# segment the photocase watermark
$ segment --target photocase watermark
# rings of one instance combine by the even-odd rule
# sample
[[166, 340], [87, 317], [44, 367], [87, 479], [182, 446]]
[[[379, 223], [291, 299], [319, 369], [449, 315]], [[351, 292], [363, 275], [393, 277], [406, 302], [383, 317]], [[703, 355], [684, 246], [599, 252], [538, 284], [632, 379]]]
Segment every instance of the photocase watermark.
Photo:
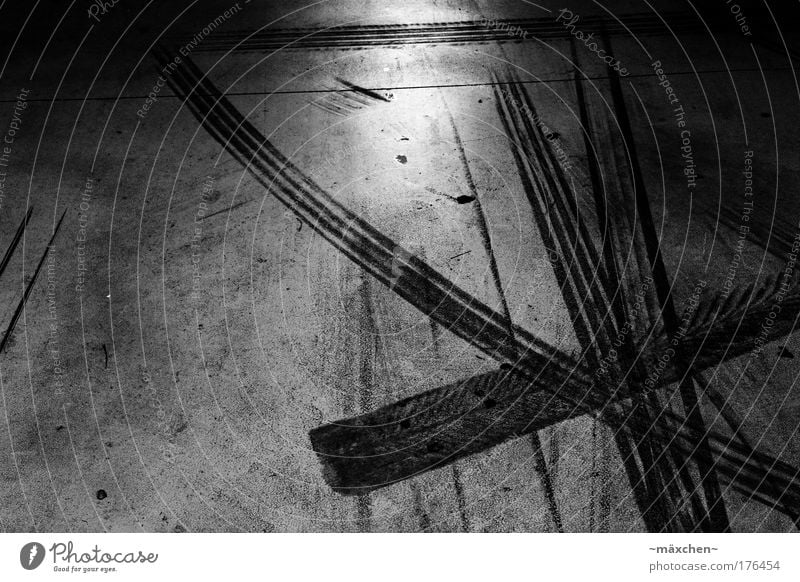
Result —
[[680, 322], [680, 326], [673, 336], [667, 348], [658, 359], [657, 362], [647, 378], [644, 382], [644, 386], [649, 389], [655, 388], [662, 374], [676, 354], [676, 350], [686, 335], [694, 318], [694, 315], [700, 303], [700, 296], [707, 285], [707, 281], [701, 279], [696, 285], [692, 294], [687, 301], [687, 306], [683, 313]]
[[773, 304], [762, 325], [761, 331], [754, 341], [755, 348], [753, 353], [758, 356], [763, 350], [767, 337], [783, 307], [783, 302], [791, 290], [794, 285], [793, 279], [795, 278], [795, 267], [800, 249], [800, 231], [795, 236], [787, 258], [787, 262], [781, 275], [781, 285]]
[[146, 553], [140, 550], [132, 551], [106, 551], [96, 544], [88, 550], [77, 550], [72, 540], [65, 543], [60, 542], [54, 543], [48, 550], [39, 542], [31, 542], [24, 545], [20, 552], [20, 564], [26, 570], [33, 570], [41, 566], [49, 553], [52, 558], [52, 568], [54, 572], [72, 573], [104, 573], [117, 572], [120, 565], [126, 564], [130, 565], [137, 564], [143, 565], [156, 563], [159, 557], [158, 553], [150, 552]]
[[213, 187], [216, 180], [211, 176], [207, 176], [202, 188], [200, 201], [195, 215], [194, 224], [194, 229], [191, 241], [192, 288], [191, 297], [192, 301], [199, 301], [201, 294], [201, 274], [200, 264], [201, 260], [200, 247], [203, 231], [202, 226], [202, 222], [208, 210], [208, 202], [213, 192]]
[[3, 208], [6, 195], [5, 192], [5, 183], [7, 176], [7, 171], [5, 170], [9, 165], [14, 141], [22, 123], [22, 116], [28, 105], [27, 101], [29, 89], [22, 88], [18, 93], [12, 116], [3, 139], [3, 143], [0, 146], [0, 211]]
[[145, 368], [142, 372], [141, 379], [149, 396], [150, 405], [154, 410], [158, 425], [164, 438], [164, 444], [162, 444], [161, 453], [162, 457], [169, 463], [174, 463], [176, 458], [177, 448], [174, 442], [174, 435], [170, 428], [167, 418], [167, 414], [154, 386], [150, 372]]
[[87, 229], [88, 229], [90, 205], [94, 186], [94, 179], [91, 177], [87, 177], [80, 200], [78, 218], [78, 231], [76, 237], [76, 252], [77, 256], [76, 283], [75, 289], [77, 293], [82, 294], [84, 290], [85, 279], [88, 271], [86, 245], [88, 238]]
[[658, 80], [660, 85], [664, 88], [667, 98], [669, 104], [673, 106], [673, 115], [677, 127], [680, 131], [679, 135], [681, 142], [680, 150], [683, 167], [683, 173], [686, 179], [687, 189], [691, 191], [695, 189], [697, 181], [697, 176], [691, 137], [691, 131], [687, 128], [686, 115], [684, 108], [679, 99], [659, 60], [655, 60], [651, 65]]
[[221, 25], [241, 10], [240, 2], [237, 2], [211, 21], [187, 43], [178, 49], [179, 54], [174, 57], [172, 61], [163, 66], [155, 82], [147, 96], [144, 103], [137, 111], [137, 115], [140, 119], [144, 119], [148, 112], [158, 100], [160, 92], [167, 82], [168, 78], [179, 66], [182, 62], [182, 58], [187, 58], [196, 47], [208, 36]]
[[739, 26], [740, 30], [744, 36], [752, 36], [752, 32], [749, 25], [746, 17], [742, 10], [741, 6], [732, 0], [724, 0], [734, 18], [737, 25]]
[[753, 195], [754, 197], [752, 176], [753, 158], [754, 152], [750, 150], [745, 151], [743, 176], [744, 176], [744, 199], [737, 240], [734, 250], [734, 255], [724, 281], [722, 291], [722, 296], [727, 298], [733, 289], [739, 267], [741, 263], [746, 239], [750, 232], [750, 228], [749, 223], [754, 206]]
[[103, 16], [107, 14], [120, 0], [94, 0], [87, 10], [88, 17], [93, 19], [99, 23], [101, 14]]
[[601, 48], [594, 39], [594, 33], [585, 34], [582, 30], [575, 27], [580, 20], [580, 16], [575, 14], [569, 8], [562, 8], [556, 18], [556, 22], [561, 23], [570, 33], [575, 39], [583, 43], [586, 48], [593, 53], [621, 76], [625, 77], [630, 74], [626, 68], [622, 66], [621, 62], [613, 56], [608, 54], [605, 49]]
[[484, 17], [481, 22], [481, 25], [487, 28], [499, 31], [505, 31], [509, 37], [513, 37], [518, 36], [526, 40], [529, 33], [517, 25], [512, 26], [507, 22], [489, 19]]
[[144, 103], [142, 105], [137, 111], [137, 116], [141, 119], [145, 119], [144, 118], [151, 108], [157, 101], [161, 90], [166, 84], [167, 80], [167, 76], [177, 68], [181, 61], [180, 57], [176, 56], [173, 62], [168, 63], [162, 70], [147, 96]]
[[64, 393], [64, 373], [59, 340], [59, 322], [57, 300], [57, 273], [56, 264], [57, 250], [55, 245], [51, 245], [48, 251], [46, 270], [46, 301], [48, 316], [48, 351], [53, 367], [53, 376], [54, 396], [61, 397]]
[[23, 546], [20, 552], [20, 565], [26, 570], [33, 570], [39, 567], [43, 561], [46, 554], [44, 546], [37, 542], [29, 542]]
[[653, 282], [653, 277], [646, 277], [642, 282], [638, 290], [633, 299], [633, 306], [623, 325], [619, 330], [615, 339], [608, 351], [598, 364], [597, 375], [608, 375], [610, 367], [617, 363], [619, 359], [619, 354], [618, 349], [625, 345], [626, 339], [632, 328], [634, 316], [642, 310], [646, 302], [646, 295]]

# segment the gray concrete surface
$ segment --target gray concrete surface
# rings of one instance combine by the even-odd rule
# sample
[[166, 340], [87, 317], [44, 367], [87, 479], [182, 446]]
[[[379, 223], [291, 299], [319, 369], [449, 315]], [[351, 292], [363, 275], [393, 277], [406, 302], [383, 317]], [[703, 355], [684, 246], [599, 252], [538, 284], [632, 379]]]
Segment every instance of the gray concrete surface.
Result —
[[[308, 430], [498, 366], [478, 350], [438, 327], [297, 220], [201, 127], [167, 86], [143, 117], [137, 115], [159, 78], [149, 50], [156, 38], [191, 38], [232, 5], [224, 0], [193, 3], [182, 16], [177, 6], [138, 11], [145, 3], [122, 1], [94, 20], [80, 6], [68, 11], [58, 3], [41, 3], [25, 26], [26, 11], [2, 23], [5, 39], [21, 34], [0, 68], [0, 134], [9, 128], [20, 89], [30, 90], [11, 149], [0, 214], [0, 248], [5, 248], [30, 205], [32, 221], [0, 282], [0, 327], [6, 327], [63, 211], [64, 221], [0, 364], [0, 531], [554, 531], [556, 527], [530, 440], [523, 438], [357, 499], [331, 492], [309, 443]], [[568, 39], [550, 38], [344, 48], [193, 52], [192, 58], [271, 142], [341, 203], [488, 305], [500, 311], [504, 297], [514, 323], [574, 354], [580, 348], [497, 111], [492, 78], [516, 74], [575, 166], [575, 199], [587, 199], [592, 188], [577, 106]], [[745, 149], [754, 151], [755, 210], [765, 225], [783, 224], [791, 239], [797, 232], [798, 81], [786, 57], [730, 30], [612, 36], [614, 52], [632, 73], [623, 83], [650, 203], [679, 310], [700, 278], [721, 290], [736, 252], [737, 232], [718, 218], [719, 207], [741, 211]], [[544, 455], [564, 531], [641, 531], [645, 529], [609, 428], [588, 416], [541, 431]], [[403, 3], [333, 0], [308, 6], [240, 0], [241, 8], [208, 39], [257, 29], [553, 17], [558, 3], [417, 0]], [[768, 345], [760, 355], [737, 358], [706, 374], [745, 420], [745, 432], [765, 450], [789, 464], [799, 464], [797, 363], [780, 350], [800, 355], [796, 334]], [[651, 67], [659, 59], [685, 109], [699, 178], [693, 195], [687, 191], [675, 118]], [[723, 496], [735, 531], [786, 531], [792, 520], [728, 489]], [[737, 286], [780, 271], [785, 259], [748, 239], [735, 278]], [[675, 10], [676, 2], [617, 2], [610, 6], [574, 1], [571, 10], [583, 16]], [[579, 44], [576, 50], [586, 92], [609, 97], [607, 68]], [[385, 98], [353, 100], [337, 78], [374, 91]], [[725, 427], [711, 406], [702, 404], [710, 425]], [[496, 259], [499, 287], [489, 267]], [[599, 105], [595, 115], [613, 120]], [[461, 205], [457, 196], [478, 196]]]

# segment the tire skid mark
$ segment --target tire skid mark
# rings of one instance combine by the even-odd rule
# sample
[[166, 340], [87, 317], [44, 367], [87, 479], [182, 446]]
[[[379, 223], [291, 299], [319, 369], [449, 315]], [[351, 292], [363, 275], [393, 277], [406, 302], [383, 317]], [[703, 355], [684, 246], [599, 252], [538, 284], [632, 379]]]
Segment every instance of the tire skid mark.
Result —
[[[538, 147], [520, 125], [520, 121], [513, 115], [510, 107], [497, 88], [499, 80], [495, 90], [498, 113], [507, 135], [511, 136], [512, 142], [521, 146], [522, 153], [515, 146], [511, 148], [519, 171], [519, 175], [525, 192], [532, 207], [534, 216], [538, 224], [539, 232], [546, 247], [550, 249], [559, 249], [562, 257], [570, 253], [565, 224], [561, 223], [558, 228], [552, 225], [552, 220], [562, 218], [558, 212], [550, 212], [546, 200], [540, 199], [536, 192], [541, 185], [536, 178], [537, 173], [530, 168], [525, 158], [531, 159]], [[589, 311], [586, 318], [582, 316], [579, 299], [582, 290], [577, 288], [579, 284], [567, 271], [562, 261], [555, 261], [552, 266], [565, 303], [571, 316], [571, 322], [584, 352], [588, 353], [593, 343], [591, 323], [586, 320], [593, 318], [593, 312]], [[554, 474], [552, 478], [548, 475], [543, 483], [552, 491], [552, 485], [558, 465], [559, 458], [558, 451], [557, 432], [553, 431], [551, 446], [550, 465]], [[547, 493], [548, 503], [554, 524], [562, 531], [561, 519], [555, 504], [555, 497]], [[537, 460], [536, 465], [537, 469], [546, 468], [547, 464], [538, 462], [537, 444], [541, 447], [541, 440], [537, 437], [531, 440]], [[518, 100], [520, 95], [512, 90]], [[591, 354], [596, 361], [597, 354]], [[535, 188], [533, 181], [538, 181]]]
[[[733, 434], [732, 438], [739, 442], [743, 449], [755, 452], [755, 448], [743, 432], [744, 420], [736, 412], [728, 401], [705, 378], [701, 372], [692, 377], [701, 391], [708, 398], [719, 412], [724, 421], [730, 428]], [[772, 494], [779, 498], [783, 492], [773, 489]]]
[[6, 269], [17, 246], [23, 235], [32, 215], [33, 210], [33, 206], [30, 206], [25, 216], [19, 225], [3, 257], [2, 261], [0, 261], [0, 276], [1, 278]]
[[[374, 407], [375, 393], [375, 373], [374, 368], [378, 357], [379, 347], [378, 334], [370, 282], [369, 278], [365, 277], [358, 287], [361, 311], [360, 317], [361, 327], [359, 338], [359, 400], [356, 406], [360, 413], [367, 411]], [[369, 493], [361, 493], [357, 499], [357, 508], [359, 529], [365, 532], [370, 531], [372, 519], [372, 501]]]
[[[607, 192], [602, 181], [599, 161], [593, 153], [597, 151], [593, 139], [594, 131], [578, 70], [574, 74], [574, 81], [589, 168], [589, 173], [603, 240], [603, 258], [615, 281], [634, 279], [625, 286], [620, 285], [613, 291], [612, 308], [620, 322], [620, 328], [627, 323], [633, 327], [639, 317], [633, 289], [644, 289], [644, 283], [650, 272], [640, 265], [631, 270], [622, 268], [621, 264], [627, 252], [637, 247], [631, 242], [636, 229], [635, 222], [626, 221], [626, 203], [617, 199], [625, 192]], [[619, 450], [631, 451], [639, 455], [642, 468], [641, 472], [633, 457], [623, 456], [633, 493], [643, 519], [649, 531], [659, 531], [669, 520], [669, 516], [676, 515], [676, 509], [666, 507], [671, 500], [663, 496], [668, 493], [672, 499], [680, 498], [680, 494], [674, 481], [665, 477], [669, 472], [665, 459], [657, 467], [652, 464], [654, 455], [661, 456], [658, 445], [646, 435], [633, 435], [625, 430], [614, 435]], [[633, 334], [626, 334], [621, 350], [624, 361], [634, 362], [630, 370], [642, 378], [646, 377], [647, 371], [635, 352], [636, 346], [649, 330], [651, 325], [657, 325], [660, 320], [659, 313], [651, 311], [643, 329], [641, 325], [636, 327]], [[654, 419], [647, 407], [639, 407], [642, 422], [653, 424]], [[697, 518], [681, 515], [682, 524], [695, 523]], [[614, 208], [623, 210], [615, 213], [609, 207], [609, 196], [614, 199]], [[572, 43], [573, 62], [578, 63], [574, 42]], [[620, 449], [620, 439], [629, 441]], [[628, 256], [628, 261], [637, 263], [636, 258]], [[657, 411], [664, 408], [653, 402]]]
[[[609, 523], [611, 512], [610, 490], [608, 481], [609, 467], [608, 458], [605, 452], [604, 442], [598, 433], [599, 425], [596, 421], [592, 423], [592, 468], [593, 476], [592, 483], [593, 489], [589, 531], [594, 532], [606, 533], [610, 531]], [[594, 506], [596, 498], [597, 507]]]
[[[633, 458], [626, 458], [628, 472], [635, 495], [640, 504], [643, 517], [651, 530], [659, 530], [668, 525], [677, 511], [673, 510], [667, 511], [660, 501], [663, 495], [670, 493], [674, 501], [684, 497], [676, 488], [677, 484], [668, 476], [677, 472], [688, 494], [694, 516], [682, 514], [679, 518], [683, 527], [693, 530], [703, 523], [702, 517], [706, 512], [695, 495], [697, 487], [681, 457], [672, 454], [670, 459], [660, 460], [664, 452], [653, 448], [653, 439], [648, 438], [646, 442], [642, 442], [642, 434], [632, 435], [624, 431], [615, 433], [617, 438], [627, 438], [629, 442], [625, 449], [632, 450], [629, 446], [635, 442], [640, 455], [644, 473], [648, 482], [643, 481], [636, 464], [630, 462]], [[519, 143], [525, 144], [534, 152], [539, 153], [543, 150], [552, 154], [545, 146], [543, 140], [535, 141], [532, 136], [538, 136], [538, 132], [532, 129], [530, 123], [526, 124], [527, 136], [514, 124], [514, 117], [510, 113], [510, 108], [503, 98], [498, 89], [495, 90], [498, 106], [498, 110], [507, 130], [515, 135]], [[535, 109], [525, 93], [517, 89], [518, 83], [508, 85], [508, 90], [513, 94], [515, 103], [524, 103], [528, 111], [535, 113]], [[651, 413], [646, 406], [637, 408], [644, 415], [641, 420], [645, 426], [654, 422], [655, 415], [665, 406], [657, 401], [653, 402], [655, 410]], [[534, 180], [537, 174], [547, 176], [557, 172], [554, 159], [549, 167], [538, 167], [536, 172], [531, 172], [532, 178], [522, 181], [528, 185]], [[553, 214], [547, 210], [559, 211], [558, 205], [553, 205], [552, 209], [540, 205], [537, 215], [543, 217]], [[610, 339], [606, 333], [602, 342], [596, 342], [602, 351], [608, 351]], [[548, 229], [552, 232], [552, 223], [543, 218], [540, 225], [540, 231], [546, 233]], [[587, 294], [586, 287], [581, 288], [580, 280], [573, 279], [575, 287], [579, 288], [578, 294]], [[528, 163], [532, 159], [530, 155], [525, 158], [516, 154], [517, 163], [524, 159]], [[585, 236], [585, 248], [592, 250], [591, 241]], [[589, 322], [584, 325], [584, 329], [591, 328], [594, 322]], [[598, 209], [598, 215], [605, 216], [605, 209]], [[659, 455], [655, 459], [660, 461], [658, 466], [653, 465], [655, 454]], [[521, 174], [525, 173], [527, 163], [520, 168]], [[574, 314], [574, 321], [580, 320], [581, 314]], [[595, 188], [595, 194], [601, 193], [603, 189]], [[600, 312], [608, 312], [608, 304]], [[526, 122], [530, 120], [517, 111]], [[529, 196], [533, 204], [535, 196]], [[722, 526], [716, 526], [725, 529], [724, 519]], [[591, 333], [592, 338], [600, 334]], [[593, 175], [598, 176], [596, 167]], [[666, 462], [672, 460], [672, 467]], [[569, 297], [564, 297], [570, 305]], [[590, 308], [590, 313], [598, 310]], [[563, 278], [563, 270], [556, 270], [561, 273]], [[554, 234], [558, 237], [558, 229]], [[585, 105], [582, 114], [586, 112]], [[568, 195], [562, 198], [569, 199]], [[541, 181], [538, 187], [542, 187]], [[593, 257], [598, 255], [594, 252]]]
[[[553, 164], [544, 165], [543, 158], [552, 153], [540, 138], [541, 131], [532, 127], [528, 118], [504, 99], [497, 88], [496, 95], [500, 116], [514, 143], [521, 144], [526, 156], [515, 154], [523, 184], [539, 225], [540, 235], [550, 248], [558, 248], [569, 266], [562, 265], [562, 261], [557, 261], [553, 266], [582, 349], [594, 366], [598, 366], [601, 354], [608, 353], [612, 341], [606, 322], [613, 323], [613, 319], [598, 320], [600, 315], [611, 313], [610, 305], [602, 294], [594, 292], [594, 302], [601, 301], [601, 305], [590, 305], [591, 297], [588, 288], [596, 283], [603, 286], [607, 295], [610, 291], [611, 282], [599, 266], [603, 264], [587, 233], [579, 229], [580, 220], [577, 212], [570, 214], [561, 202], [570, 198], [564, 185], [566, 181]], [[664, 520], [648, 520], [644, 509], [650, 506], [645, 491], [645, 480], [633, 457], [622, 455], [637, 500], [641, 501], [643, 516], [651, 529], [658, 529]], [[515, 82], [507, 86], [514, 99], [514, 103], [521, 104], [536, 117], [536, 110], [524, 91], [520, 90]], [[636, 442], [642, 439], [625, 431], [615, 431], [615, 440], [626, 439], [625, 451], [637, 450]], [[580, 245], [571, 245], [567, 238], [570, 232], [580, 237]], [[558, 175], [557, 180], [544, 181], [536, 176], [550, 176], [554, 173]], [[584, 251], [590, 258], [577, 265], [578, 258]], [[652, 423], [652, 418], [642, 417], [637, 419], [646, 425]], [[638, 452], [650, 459], [650, 452], [643, 450]], [[642, 459], [643, 467], [648, 467], [646, 460]], [[596, 270], [593, 277], [592, 264]], [[586, 269], [583, 273], [577, 267]], [[522, 118], [521, 123], [514, 118]]]
[[432, 527], [430, 517], [424, 505], [424, 501], [421, 494], [419, 486], [415, 482], [411, 482], [409, 487], [411, 488], [414, 507], [414, 512], [419, 521], [419, 530], [422, 532], [430, 532]]
[[[537, 410], [558, 416], [587, 413], [605, 405], [614, 393], [598, 394], [595, 388], [609, 389], [606, 385], [595, 386], [583, 365], [570, 356], [537, 339], [524, 329], [514, 326], [515, 338], [508, 337], [502, 316], [448, 281], [425, 263], [413, 257], [406, 263], [401, 278], [392, 278], [392, 250], [397, 248], [389, 239], [345, 209], [299, 171], [247, 122], [187, 58], [169, 82], [205, 128], [270, 191], [325, 239], [410, 303], [491, 357], [516, 365], [518, 378], [524, 378], [522, 396], [559, 393], [555, 401], [565, 404], [561, 410], [553, 410], [552, 395], [548, 406]], [[717, 439], [710, 439], [714, 451], [730, 464], [720, 463], [720, 471], [739, 490], [749, 490], [762, 501], [771, 502], [786, 513], [799, 504], [798, 484], [792, 482], [798, 472], [784, 462], [769, 459], [770, 472], [765, 476], [761, 467], [755, 466], [751, 457], [735, 447], [720, 450]], [[337, 422], [311, 431], [312, 444], [326, 468], [326, 477], [335, 489], [346, 494], [350, 486], [338, 487], [336, 483], [338, 457], [327, 454], [330, 433], [347, 427]], [[523, 433], [532, 424], [529, 411], [523, 424], [519, 417], [504, 429], [500, 439], [496, 434], [478, 445], [483, 449]], [[683, 430], [675, 434], [660, 432], [662, 438], [671, 438], [670, 445], [692, 449], [696, 435]], [[767, 492], [762, 491], [764, 479], [773, 479], [786, 491], [782, 499], [772, 500]], [[367, 417], [418, 400], [418, 396], [361, 417]], [[502, 378], [492, 377], [492, 387], [512, 374], [503, 370]], [[359, 489], [382, 487], [385, 483], [360, 485]], [[467, 382], [459, 383], [455, 393], [462, 397], [461, 385]], [[448, 452], [443, 460], [451, 463], [453, 455]], [[204, 88], [206, 96], [194, 91], [198, 87]], [[667, 370], [662, 380], [668, 380], [672, 372]], [[420, 396], [436, 394], [435, 389]], [[529, 390], [531, 383], [539, 390]], [[427, 462], [426, 470], [433, 467]]]
[[[489, 265], [495, 289], [500, 300], [502, 312], [509, 325], [507, 330], [510, 336], [514, 338], [514, 332], [510, 324], [512, 320], [504, 287], [502, 283], [488, 227], [486, 216], [468, 161], [463, 143], [451, 110], [447, 103], [446, 98], [439, 92], [445, 110], [447, 114], [453, 136], [466, 179], [468, 188], [475, 207], [475, 213], [478, 223], [479, 229], [489, 261]], [[534, 468], [540, 483], [545, 491], [552, 490], [552, 480], [548, 472], [547, 464], [536, 462]], [[548, 508], [551, 518], [559, 531], [563, 531], [560, 514], [554, 496], [546, 493]], [[530, 441], [537, 461], [540, 457], [544, 459], [541, 449], [541, 441], [534, 432]]]
[[346, 117], [355, 112], [378, 102], [391, 102], [389, 99], [371, 90], [361, 87], [336, 76], [336, 81], [345, 88], [328, 86], [324, 87], [321, 97], [310, 101], [311, 105], [316, 107], [325, 112], [342, 117]]
[[[410, 252], [406, 252], [407, 260], [398, 261], [400, 246], [346, 209], [281, 155], [268, 140], [261, 136], [199, 72], [188, 58], [183, 64], [195, 74], [193, 79], [180, 74], [174, 77], [175, 88], [208, 131], [274, 195], [320, 235], [407, 301], [435, 319], [441, 326], [467, 340], [493, 357], [520, 360], [520, 347], [527, 357], [553, 359], [564, 373], [571, 373], [576, 363], [572, 357], [554, 348], [521, 328], [514, 326], [515, 335], [526, 345], [519, 346], [508, 338], [508, 323], [500, 314], [458, 287]], [[194, 91], [201, 86], [209, 96]]]
[[336, 76], [336, 80], [349, 89], [357, 93], [378, 101], [390, 102], [390, 99], [376, 92], [366, 88], [359, 86], [344, 79]]
[[[630, 119], [623, 95], [621, 81], [617, 72], [611, 69], [609, 78], [614, 109], [628, 153], [639, 225], [646, 244], [651, 271], [661, 308], [660, 312], [666, 333], [673, 335], [680, 327], [680, 321], [671, 292], [671, 286], [664, 262], [656, 229], [653, 221], [644, 181], [639, 163]], [[692, 500], [698, 488], [704, 492], [706, 504], [706, 517], [696, 526], [706, 531], [730, 531], [730, 523], [713, 461], [709, 464], [705, 460], [709, 453], [708, 445], [703, 436], [708, 429], [699, 406], [699, 398], [691, 377], [691, 368], [685, 364], [687, 352], [680, 352], [676, 362], [684, 373], [679, 385], [681, 399], [691, 428], [700, 435], [699, 446], [704, 452], [696, 458], [690, 457], [701, 473], [701, 486], [689, 491]], [[602, 36], [605, 45], [612, 51], [611, 40], [605, 31]]]
[[357, 521], [359, 532], [366, 533], [371, 531], [372, 511], [372, 505], [369, 493], [361, 493], [356, 498]]
[[[216, 34], [195, 48], [195, 52], [226, 51], [257, 51], [316, 48], [322, 49], [333, 48], [351, 49], [409, 44], [491, 42], [497, 41], [516, 42], [538, 39], [569, 37], [569, 31], [552, 17], [504, 19], [503, 23], [530, 34], [509, 36], [508, 29], [490, 26], [488, 21], [465, 21], [377, 25], [354, 25], [320, 28], [290, 28], [253, 31], [236, 31]], [[619, 19], [601, 15], [585, 15], [581, 23], [595, 29], [605, 28], [611, 34], [664, 34], [705, 32], [704, 24], [688, 11], [667, 11], [660, 16], [669, 21], [669, 28], [658, 16], [650, 12], [621, 15]], [[185, 44], [192, 39], [187, 37], [175, 37], [170, 42]]]
[[[753, 214], [747, 223], [749, 229], [747, 233], [747, 240], [751, 241], [774, 256], [783, 259], [792, 252], [793, 241], [795, 236], [790, 225], [778, 216], [772, 216], [768, 222], [758, 218], [758, 214]], [[724, 205], [718, 210], [704, 205], [703, 210], [705, 214], [737, 233], [743, 225], [741, 210], [736, 211]]]
[[[563, 524], [556, 500], [553, 482], [554, 478], [551, 477], [544, 454], [541, 439], [536, 431], [531, 434], [531, 443], [534, 453], [534, 459], [536, 470], [542, 484], [546, 497], [551, 518], [555, 529], [560, 533], [564, 532]], [[552, 467], [556, 467], [556, 463], [551, 463]]]
[[452, 480], [454, 485], [461, 526], [463, 532], [467, 532], [471, 531], [470, 523], [467, 515], [466, 506], [466, 501], [461, 476], [457, 464], [452, 464], [451, 467]]
[[65, 209], [55, 227], [39, 262], [30, 280], [27, 285], [2, 338], [0, 341], [0, 354], [3, 353], [25, 308], [26, 303], [35, 284], [39, 274], [59, 231], [66, 213]]

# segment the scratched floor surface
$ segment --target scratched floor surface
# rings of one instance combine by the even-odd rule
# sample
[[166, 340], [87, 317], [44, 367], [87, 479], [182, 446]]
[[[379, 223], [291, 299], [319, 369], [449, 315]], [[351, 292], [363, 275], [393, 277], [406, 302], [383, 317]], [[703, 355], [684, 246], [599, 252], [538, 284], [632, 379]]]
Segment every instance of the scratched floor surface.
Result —
[[[327, 424], [364, 415], [438, 388], [511, 367], [465, 334], [472, 322], [442, 316], [428, 301], [425, 284], [441, 280], [488, 309], [512, 342], [533, 336], [567, 358], [596, 369], [629, 320], [634, 352], [701, 301], [714, 306], [725, 290], [763, 284], [785, 272], [797, 233], [797, 83], [787, 59], [766, 40], [752, 43], [736, 29], [715, 30], [713, 40], [693, 12], [678, 13], [673, 3], [616, 3], [611, 13], [590, 2], [575, 2], [572, 10], [630, 73], [620, 78], [556, 19], [560, 5], [456, 0], [404, 3], [331, 1], [305, 10], [246, 3], [166, 74], [165, 64], [231, 5], [203, 2], [166, 31], [164, 20], [145, 15], [132, 26], [142, 38], [109, 50], [136, 13], [121, 4], [92, 24], [80, 13], [66, 19], [87, 38], [57, 34], [31, 79], [31, 63], [13, 55], [3, 72], [1, 120], [12, 118], [20, 86], [31, 89], [3, 184], [0, 252], [10, 249], [0, 277], [0, 328], [12, 327], [0, 358], [0, 527], [5, 531], [616, 531], [679, 530], [786, 531], [795, 528], [793, 467], [800, 466], [794, 355], [800, 348], [788, 318], [757, 354], [753, 342], [729, 337], [731, 355], [689, 369], [687, 382], [664, 382], [625, 424], [585, 409], [535, 430], [511, 431], [479, 450], [448, 461], [354, 496], [338, 492], [309, 433]], [[659, 409], [688, 419], [686, 424], [758, 451], [750, 468], [775, 460], [755, 486], [749, 473], [707, 465], [702, 441], [679, 451], [640, 426], [666, 426]], [[633, 391], [654, 364], [622, 359]], [[18, 49], [38, 56], [46, 39], [35, 33]], [[407, 269], [436, 271], [411, 291]], [[646, 313], [631, 315], [629, 300], [644, 288]], [[501, 33], [494, 20], [519, 25], [528, 38]], [[752, 160], [754, 198], [744, 196], [746, 160]], [[663, 68], [678, 100], [673, 103], [653, 70]], [[789, 292], [784, 319], [799, 309]], [[739, 313], [733, 299], [718, 313]], [[372, 245], [389, 245], [382, 259]]]

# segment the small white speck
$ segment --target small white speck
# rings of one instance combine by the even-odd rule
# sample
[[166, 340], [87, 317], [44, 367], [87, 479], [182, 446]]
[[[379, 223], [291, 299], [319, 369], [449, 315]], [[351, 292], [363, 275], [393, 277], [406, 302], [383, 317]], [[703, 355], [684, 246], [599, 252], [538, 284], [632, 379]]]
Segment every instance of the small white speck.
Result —
[[389, 67], [384, 67], [383, 70], [384, 72], [388, 72], [390, 70]]

